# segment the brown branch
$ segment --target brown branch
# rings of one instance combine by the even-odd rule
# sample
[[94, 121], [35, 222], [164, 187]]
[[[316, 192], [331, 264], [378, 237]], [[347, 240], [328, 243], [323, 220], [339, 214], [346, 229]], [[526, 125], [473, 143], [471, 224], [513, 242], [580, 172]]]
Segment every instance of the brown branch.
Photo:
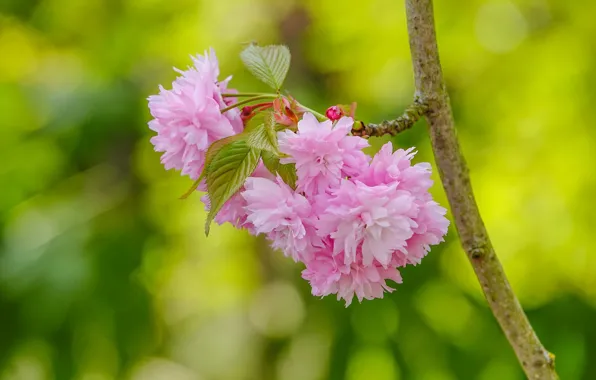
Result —
[[502, 266], [497, 257], [491, 243], [474, 198], [467, 166], [461, 151], [456, 133], [448, 94], [444, 82], [439, 57], [435, 32], [432, 0], [405, 0], [409, 40], [417, 95], [428, 108], [425, 115], [428, 122], [433, 151], [440, 175], [454, 218], [456, 227], [464, 250], [467, 254], [493, 313], [514, 350], [525, 372], [529, 379], [558, 379], [554, 366], [554, 356], [543, 347], [528, 320], [507, 279]]
[[378, 124], [368, 123], [370, 124], [356, 123], [352, 130], [353, 135], [364, 137], [381, 136], [388, 134], [395, 135], [410, 128], [423, 116], [427, 109], [427, 105], [421, 102], [417, 97], [412, 104], [405, 110], [402, 116], [390, 121], [385, 120]]

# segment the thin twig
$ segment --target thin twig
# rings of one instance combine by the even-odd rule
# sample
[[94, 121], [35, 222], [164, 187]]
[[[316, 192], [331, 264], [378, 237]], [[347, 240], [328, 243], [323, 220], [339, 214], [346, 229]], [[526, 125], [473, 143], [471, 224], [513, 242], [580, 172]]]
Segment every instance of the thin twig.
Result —
[[434, 155], [462, 245], [471, 263], [493, 313], [514, 350], [528, 378], [545, 380], [558, 379], [554, 365], [554, 356], [545, 349], [536, 335], [510, 285], [491, 243], [474, 198], [467, 165], [461, 151], [456, 133], [448, 94], [445, 86], [440, 63], [435, 31], [432, 0], [405, 0], [408, 33], [417, 94], [428, 107], [426, 114]]
[[274, 98], [280, 95], [276, 94], [264, 93], [221, 93], [222, 97], [232, 97], [236, 98], [243, 97], [250, 97], [263, 96], [261, 95], [268, 96]]
[[351, 133], [354, 135], [363, 137], [382, 136], [388, 134], [395, 135], [412, 127], [424, 114], [428, 107], [418, 99], [414, 99], [416, 100], [406, 109], [402, 115], [396, 119], [389, 121], [385, 120], [378, 124], [368, 123], [370, 124], [359, 123], [355, 123]]
[[255, 96], [250, 98], [239, 101], [220, 110], [222, 114], [234, 108], [251, 103], [252, 102], [263, 99], [268, 99], [272, 97], [273, 96], [267, 95], [258, 95], [260, 96]]

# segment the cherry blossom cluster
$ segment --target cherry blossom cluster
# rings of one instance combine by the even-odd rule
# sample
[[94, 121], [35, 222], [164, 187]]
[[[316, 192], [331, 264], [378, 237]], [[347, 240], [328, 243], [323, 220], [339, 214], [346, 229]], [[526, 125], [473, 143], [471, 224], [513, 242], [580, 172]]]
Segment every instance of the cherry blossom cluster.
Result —
[[[227, 201], [214, 219], [218, 224], [229, 223], [254, 235], [263, 234], [270, 240], [272, 247], [305, 266], [301, 276], [309, 282], [314, 296], [334, 294], [349, 305], [355, 295], [358, 300], [378, 298], [394, 290], [387, 282], [402, 283], [399, 268], [420, 263], [432, 246], [442, 242], [449, 225], [445, 209], [434, 202], [428, 188], [432, 185], [430, 163], [411, 163], [415, 153], [414, 148], [394, 150], [391, 143], [386, 143], [373, 158], [362, 151], [369, 146], [367, 139], [350, 134], [354, 124], [353, 118], [342, 114], [337, 107], [328, 109], [327, 118], [317, 117], [312, 113], [296, 108], [297, 121], [293, 127], [291, 117], [287, 122], [288, 127], [276, 133], [282, 164], [295, 164], [297, 180], [295, 189], [260, 163], [238, 192]], [[194, 66], [180, 73], [171, 90], [160, 87], [160, 94], [149, 97], [149, 107], [153, 117], [148, 126], [158, 134], [151, 139], [156, 151], [163, 152], [161, 160], [166, 169], [176, 169], [196, 181], [205, 165], [205, 154], [213, 142], [242, 132], [251, 110], [229, 107], [238, 101], [235, 97], [221, 95], [236, 93], [227, 87], [231, 78], [219, 81], [219, 70], [214, 51], [193, 58]], [[288, 114], [278, 114], [275, 119], [282, 120]], [[210, 207], [208, 197], [203, 197], [206, 207]], [[203, 182], [198, 190], [207, 190]]]

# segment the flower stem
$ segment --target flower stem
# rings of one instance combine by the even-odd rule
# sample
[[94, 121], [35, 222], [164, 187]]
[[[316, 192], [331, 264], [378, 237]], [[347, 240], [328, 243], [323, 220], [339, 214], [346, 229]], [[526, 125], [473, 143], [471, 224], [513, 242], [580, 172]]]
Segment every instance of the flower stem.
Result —
[[[277, 98], [281, 96], [279, 94], [263, 93], [221, 93], [222, 97], [249, 97], [251, 98], [240, 101], [221, 110], [222, 113], [239, 106], [250, 103], [250, 102], [262, 99]], [[327, 120], [326, 116], [312, 109], [301, 104], [298, 104], [298, 106], [305, 110], [314, 114], [318, 118], [322, 120]]]
[[266, 96], [270, 98], [275, 98], [279, 96], [278, 94], [262, 93], [221, 93], [222, 97], [251, 97], [262, 96]]
[[503, 268], [491, 243], [474, 197], [468, 168], [462, 153], [457, 136], [449, 98], [444, 81], [440, 63], [435, 30], [432, 0], [405, 0], [407, 25], [416, 90], [422, 103], [428, 106], [425, 115], [428, 122], [432, 147], [442, 183], [448, 199], [462, 246], [475, 272], [492, 312], [516, 354], [523, 369], [529, 379], [553, 380], [558, 379], [554, 364], [554, 356], [545, 349], [533, 329], [509, 283]]
[[268, 99], [272, 97], [268, 94], [260, 94], [262, 95], [251, 97], [252, 98], [242, 100], [236, 103], [222, 109], [220, 113], [224, 113], [232, 109], [252, 102], [263, 99]]
[[323, 120], [327, 120], [328, 118], [324, 115], [314, 110], [299, 103], [298, 102], [298, 106], [306, 111], [310, 112], [318, 118], [318, 119]]

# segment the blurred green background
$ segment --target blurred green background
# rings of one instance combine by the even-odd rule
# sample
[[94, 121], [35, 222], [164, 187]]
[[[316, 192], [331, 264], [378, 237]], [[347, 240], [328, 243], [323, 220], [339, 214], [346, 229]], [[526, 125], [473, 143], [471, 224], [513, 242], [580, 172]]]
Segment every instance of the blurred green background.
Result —
[[[0, 0], [0, 379], [154, 380], [227, 379], [317, 379], [380, 380], [523, 379], [523, 375], [512, 352], [491, 315], [452, 227], [445, 244], [434, 248], [421, 266], [403, 269], [404, 283], [385, 299], [352, 304], [348, 309], [333, 298], [313, 298], [297, 264], [266, 248], [266, 244], [228, 226], [214, 227], [208, 240], [203, 233], [204, 212], [197, 195], [185, 201], [178, 200], [191, 181], [163, 168], [149, 141], [147, 98], [176, 77], [172, 67], [186, 68], [190, 55], [215, 47], [224, 77], [233, 73], [232, 86], [246, 91], [265, 89], [242, 68], [238, 54], [244, 41], [285, 42], [294, 54], [287, 89], [303, 103], [323, 111], [329, 105], [358, 101], [358, 117], [369, 122], [398, 116], [413, 96], [413, 84], [402, 0], [335, 1], [325, 0], [293, 1], [253, 0], [217, 1], [170, 0]], [[449, 2], [437, 0], [435, 6], [441, 56], [461, 140], [485, 222], [512, 283], [544, 345], [554, 353], [562, 379], [596, 379], [596, 243], [594, 239], [596, 192], [594, 105], [596, 98], [596, 2], [543, 0]], [[400, 147], [418, 147], [417, 161], [433, 161], [424, 122], [394, 139]], [[446, 205], [442, 187], [436, 181], [433, 195]], [[376, 148], [385, 140], [370, 140]]]

